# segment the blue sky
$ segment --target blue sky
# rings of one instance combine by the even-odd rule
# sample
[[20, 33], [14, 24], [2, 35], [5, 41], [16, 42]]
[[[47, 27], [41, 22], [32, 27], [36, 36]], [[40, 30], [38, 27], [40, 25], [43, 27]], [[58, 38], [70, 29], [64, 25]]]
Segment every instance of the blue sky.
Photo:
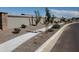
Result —
[[[45, 8], [43, 7], [0, 7], [0, 12], [8, 12], [10, 14], [19, 14], [23, 13], [26, 14], [30, 14], [34, 15], [34, 11], [37, 10], [39, 10], [40, 13], [43, 17], [45, 14]], [[63, 16], [66, 17], [70, 17], [77, 16], [78, 18], [79, 14], [78, 11], [79, 13], [79, 7], [49, 7], [49, 9], [51, 12], [53, 14], [59, 17]]]

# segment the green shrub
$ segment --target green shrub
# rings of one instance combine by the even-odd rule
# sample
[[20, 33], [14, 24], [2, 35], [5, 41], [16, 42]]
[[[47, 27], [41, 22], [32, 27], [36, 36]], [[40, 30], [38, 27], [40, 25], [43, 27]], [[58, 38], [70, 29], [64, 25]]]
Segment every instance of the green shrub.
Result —
[[26, 28], [27, 27], [24, 23], [23, 25], [22, 23], [21, 28]]
[[11, 33], [18, 34], [21, 30], [18, 28], [14, 28], [14, 31]]
[[55, 31], [51, 28], [46, 31], [49, 32]]
[[54, 24], [52, 28], [57, 29], [61, 28], [60, 27], [60, 25], [56, 23], [57, 24]]

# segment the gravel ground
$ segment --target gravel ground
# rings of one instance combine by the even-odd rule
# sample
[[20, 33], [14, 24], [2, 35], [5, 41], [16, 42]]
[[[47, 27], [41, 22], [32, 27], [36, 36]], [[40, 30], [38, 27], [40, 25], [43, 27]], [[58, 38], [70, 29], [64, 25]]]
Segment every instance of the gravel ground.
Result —
[[56, 29], [52, 32], [43, 32], [36, 36], [32, 38], [18, 47], [12, 52], [33, 52], [39, 47], [48, 39], [57, 31]]
[[27, 28], [25, 29], [21, 29], [21, 32], [18, 34], [14, 34], [12, 33], [13, 29], [11, 29], [7, 31], [0, 31], [0, 44], [6, 41], [16, 37], [26, 33], [28, 33], [28, 31], [31, 31], [42, 28], [45, 26], [40, 24], [39, 24], [36, 26], [27, 26]]

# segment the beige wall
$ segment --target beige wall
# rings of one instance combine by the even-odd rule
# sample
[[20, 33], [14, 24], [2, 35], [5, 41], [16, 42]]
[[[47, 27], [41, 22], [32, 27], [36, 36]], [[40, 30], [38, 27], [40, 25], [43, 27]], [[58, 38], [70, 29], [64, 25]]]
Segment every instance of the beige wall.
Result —
[[[0, 29], [3, 30], [8, 30], [9, 29], [21, 27], [22, 24], [29, 25], [31, 24], [29, 23], [31, 22], [32, 25], [32, 21], [31, 20], [32, 20], [32, 16], [30, 15], [8, 15], [8, 13], [0, 12]], [[35, 25], [34, 20], [36, 20], [35, 16], [33, 19], [33, 25], [34, 23]], [[43, 18], [42, 17], [41, 22], [43, 22]], [[30, 22], [28, 21], [30, 20]]]
[[[20, 17], [16, 16], [8, 16], [8, 22], [7, 20], [8, 29], [17, 28], [21, 26], [22, 24], [29, 25], [30, 25], [29, 20], [30, 19], [31, 21], [31, 17], [27, 17], [21, 16], [22, 17], [18, 16]], [[44, 18], [41, 18], [41, 23], [43, 23]], [[33, 18], [34, 21], [36, 18]]]
[[9, 29], [14, 28], [20, 27], [22, 24], [29, 25], [29, 18], [24, 18], [26, 17], [22, 18], [24, 17], [8, 17], [8, 27]]

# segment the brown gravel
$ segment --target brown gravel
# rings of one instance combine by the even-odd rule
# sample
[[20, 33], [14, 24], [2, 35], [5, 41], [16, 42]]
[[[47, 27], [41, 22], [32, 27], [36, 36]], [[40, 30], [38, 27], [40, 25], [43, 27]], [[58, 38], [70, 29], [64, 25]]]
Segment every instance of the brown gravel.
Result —
[[56, 29], [52, 32], [45, 32], [41, 33], [38, 35], [32, 38], [18, 47], [12, 52], [33, 52], [34, 51], [39, 47], [49, 38], [57, 31]]
[[31, 31], [42, 28], [45, 26], [43, 25], [39, 24], [36, 26], [30, 26], [32, 25], [28, 26], [26, 27], [28, 28], [22, 29], [21, 28], [21, 32], [18, 34], [14, 34], [12, 33], [13, 29], [9, 29], [8, 31], [1, 31], [0, 29], [0, 44], [6, 41], [16, 37], [21, 35], [24, 34], [28, 33], [28, 31]]

